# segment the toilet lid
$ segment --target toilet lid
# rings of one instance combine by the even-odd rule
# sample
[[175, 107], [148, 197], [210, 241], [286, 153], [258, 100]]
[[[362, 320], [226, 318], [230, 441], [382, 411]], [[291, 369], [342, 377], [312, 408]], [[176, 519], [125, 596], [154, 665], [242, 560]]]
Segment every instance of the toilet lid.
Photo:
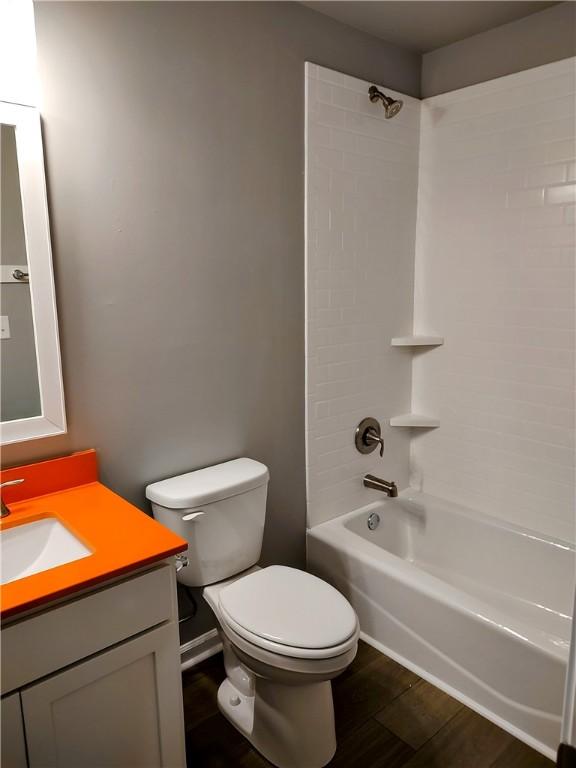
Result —
[[220, 591], [219, 604], [225, 618], [230, 618], [239, 629], [243, 629], [253, 637], [259, 637], [279, 644], [296, 648], [318, 649], [336, 647], [349, 639], [357, 630], [357, 617], [352, 607], [343, 595], [330, 585], [307, 572], [284, 566], [273, 566], [254, 572], [237, 580]]

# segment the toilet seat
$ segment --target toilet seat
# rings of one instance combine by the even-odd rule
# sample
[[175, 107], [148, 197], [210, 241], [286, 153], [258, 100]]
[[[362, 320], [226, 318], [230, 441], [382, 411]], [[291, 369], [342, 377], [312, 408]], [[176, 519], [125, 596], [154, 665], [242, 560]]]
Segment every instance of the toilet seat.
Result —
[[356, 644], [359, 630], [356, 614], [346, 599], [330, 585], [306, 572], [283, 566], [271, 566], [253, 572], [225, 586], [218, 594], [218, 607], [223, 630], [227, 627], [235, 634], [254, 646], [279, 655], [305, 659], [328, 659], [345, 653]]
[[[337, 646], [324, 649], [305, 649], [278, 644], [248, 633], [244, 630], [238, 631], [220, 612], [219, 619], [224, 634], [236, 645], [242, 648], [248, 655], [258, 658], [264, 658], [268, 659], [270, 654], [278, 659], [277, 665], [287, 668], [293, 668], [293, 664], [299, 662], [304, 666], [302, 671], [308, 671], [308, 664], [327, 662], [344, 656], [347, 652], [356, 647], [359, 635], [359, 627], [347, 641]], [[285, 659], [286, 663], [279, 660]]]

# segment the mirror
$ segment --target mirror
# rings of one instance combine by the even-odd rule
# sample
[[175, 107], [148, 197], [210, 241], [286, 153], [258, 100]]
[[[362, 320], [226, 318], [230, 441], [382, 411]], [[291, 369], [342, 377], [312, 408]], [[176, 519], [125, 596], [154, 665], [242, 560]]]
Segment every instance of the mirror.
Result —
[[1, 317], [0, 362], [0, 434], [2, 443], [11, 443], [59, 434], [66, 430], [46, 196], [41, 132], [39, 114], [35, 108], [0, 102], [0, 313]]
[[2, 268], [2, 281], [0, 285], [0, 305], [2, 309], [1, 338], [2, 365], [0, 371], [0, 411], [3, 421], [12, 421], [41, 415], [41, 407], [30, 291], [28, 279], [29, 273], [25, 241], [17, 157], [15, 127], [10, 125], [0, 125], [0, 264]]

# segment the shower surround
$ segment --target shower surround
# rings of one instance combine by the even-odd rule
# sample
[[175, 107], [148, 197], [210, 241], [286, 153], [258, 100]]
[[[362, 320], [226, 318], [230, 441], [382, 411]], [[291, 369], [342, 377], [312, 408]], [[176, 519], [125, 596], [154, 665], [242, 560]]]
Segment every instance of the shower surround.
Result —
[[[381, 88], [405, 104], [399, 115], [386, 120], [381, 104], [368, 100], [369, 83], [309, 63], [306, 72], [306, 263], [306, 325], [308, 526], [312, 526], [373, 501], [375, 493], [363, 487], [360, 479], [369, 472], [417, 489], [552, 536], [574, 542], [574, 215], [576, 196], [576, 154], [574, 140], [575, 59], [568, 59], [421, 101]], [[386, 445], [383, 459], [357, 454], [353, 442], [354, 427], [366, 415], [381, 421]], [[391, 338], [414, 333], [446, 337], [443, 347], [415, 349], [390, 347]], [[440, 428], [423, 430], [389, 426], [390, 417], [411, 412], [439, 418]]]
[[[357, 610], [364, 639], [551, 758], [558, 744], [574, 575], [574, 212], [576, 197], [576, 155], [574, 143], [575, 60], [570, 59], [419, 102], [405, 97], [404, 109], [389, 121], [368, 96], [369, 83], [311, 65], [307, 68], [307, 253], [306, 316], [308, 539], [308, 568], [337, 586]], [[381, 420], [386, 447], [383, 458], [355, 452], [354, 427], [367, 415]], [[366, 472], [398, 482], [400, 498], [389, 500], [361, 483]], [[410, 412], [437, 419], [438, 429], [391, 427], [390, 418]], [[442, 347], [391, 347], [391, 338], [411, 335], [444, 336]]]

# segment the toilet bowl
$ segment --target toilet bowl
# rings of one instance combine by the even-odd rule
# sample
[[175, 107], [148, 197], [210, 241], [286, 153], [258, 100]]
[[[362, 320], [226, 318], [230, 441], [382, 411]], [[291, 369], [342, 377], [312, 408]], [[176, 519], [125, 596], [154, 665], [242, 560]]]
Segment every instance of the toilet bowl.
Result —
[[[255, 569], [226, 583], [206, 587], [203, 594], [220, 624], [227, 678], [218, 691], [219, 709], [269, 761], [283, 768], [313, 768], [326, 765], [332, 758], [336, 749], [331, 680], [345, 670], [355, 657], [359, 630], [355, 613], [343, 596], [327, 584], [305, 572], [283, 566], [273, 566], [261, 570]], [[299, 613], [292, 610], [299, 603]]]
[[266, 466], [249, 459], [239, 459], [150, 485], [146, 490], [156, 518], [188, 540], [188, 567], [178, 572], [179, 581], [190, 586], [204, 586], [203, 595], [218, 621], [223, 647], [226, 678], [218, 690], [219, 711], [272, 763], [280, 768], [321, 768], [331, 760], [336, 749], [331, 680], [346, 669], [356, 655], [359, 630], [357, 616], [348, 601], [335, 588], [305, 571], [280, 565], [261, 568], [255, 565], [260, 555], [264, 522], [268, 472]]

